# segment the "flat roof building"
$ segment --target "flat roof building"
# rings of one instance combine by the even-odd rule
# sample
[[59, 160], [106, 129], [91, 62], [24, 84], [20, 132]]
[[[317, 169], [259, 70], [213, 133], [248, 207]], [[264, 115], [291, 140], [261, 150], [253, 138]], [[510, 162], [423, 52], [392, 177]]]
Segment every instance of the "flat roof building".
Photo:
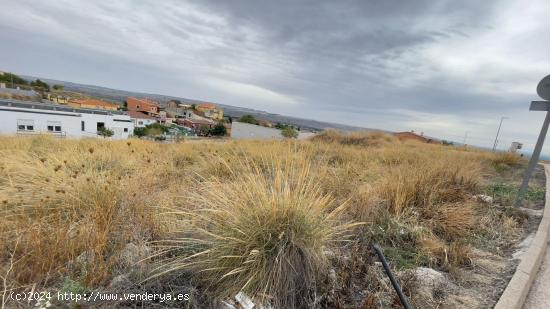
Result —
[[134, 124], [129, 115], [114, 111], [87, 109], [80, 109], [62, 105], [24, 101], [8, 100], [0, 99], [0, 134], [5, 134], [9, 135], [14, 134], [26, 135], [39, 134], [50, 134], [54, 136], [71, 138], [94, 137], [98, 137], [98, 131], [104, 128], [114, 131], [113, 139], [127, 139], [133, 132]]

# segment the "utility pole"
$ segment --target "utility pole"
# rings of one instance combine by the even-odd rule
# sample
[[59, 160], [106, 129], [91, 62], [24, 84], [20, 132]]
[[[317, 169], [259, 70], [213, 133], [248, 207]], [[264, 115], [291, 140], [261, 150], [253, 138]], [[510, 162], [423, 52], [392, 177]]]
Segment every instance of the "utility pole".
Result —
[[516, 208], [521, 206], [523, 196], [527, 190], [530, 178], [539, 160], [540, 155], [544, 142], [550, 123], [550, 74], [540, 81], [537, 87], [537, 94], [546, 101], [531, 101], [530, 110], [535, 111], [546, 111], [547, 113], [535, 147], [525, 174], [514, 205]]
[[463, 144], [465, 147], [466, 143], [468, 134], [468, 131], [466, 131], [464, 137]]
[[495, 152], [497, 147], [498, 139], [502, 124], [504, 119], [510, 119], [507, 117], [503, 117], [505, 116], [501, 117], [500, 123], [498, 128], [494, 143], [492, 151]]

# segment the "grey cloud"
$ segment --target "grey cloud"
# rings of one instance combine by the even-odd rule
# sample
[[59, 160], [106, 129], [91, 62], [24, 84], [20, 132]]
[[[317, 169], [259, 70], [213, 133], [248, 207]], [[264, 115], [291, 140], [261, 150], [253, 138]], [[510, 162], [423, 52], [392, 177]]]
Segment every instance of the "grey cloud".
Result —
[[[517, 114], [524, 109], [521, 119], [531, 118], [524, 105], [531, 99], [522, 85], [536, 84], [541, 69], [529, 61], [544, 58], [550, 51], [550, 45], [535, 39], [548, 32], [532, 23], [537, 10], [526, 12], [526, 21], [516, 7], [521, 7], [521, 0], [413, 1], [383, 0], [361, 1], [303, 0], [260, 1], [256, 0], [130, 1], [102, 2], [81, 0], [44, 2], [7, 0], [0, 17], [2, 48], [0, 52], [0, 69], [131, 90], [163, 93], [263, 109], [286, 114], [388, 129], [406, 129], [407, 125], [420, 125], [437, 130], [433, 135], [456, 134], [460, 127], [439, 128], [434, 122], [439, 117], [481, 132], [489, 131], [479, 119], [494, 118], [495, 113]], [[522, 44], [536, 44], [537, 49], [523, 51], [513, 44], [516, 37], [522, 37]], [[517, 124], [518, 137], [526, 138], [537, 124], [522, 128]], [[534, 0], [533, 5], [543, 11], [548, 6], [544, 0]], [[228, 92], [228, 85], [245, 85], [241, 92]], [[255, 95], [242, 96], [244, 89], [254, 89]], [[272, 94], [271, 98], [285, 98], [276, 104], [266, 98]]]

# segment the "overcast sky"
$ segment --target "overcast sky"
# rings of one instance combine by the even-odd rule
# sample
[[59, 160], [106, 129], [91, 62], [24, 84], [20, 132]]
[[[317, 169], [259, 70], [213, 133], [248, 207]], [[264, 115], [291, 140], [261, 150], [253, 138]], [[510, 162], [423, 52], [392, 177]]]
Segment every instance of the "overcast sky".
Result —
[[[467, 130], [469, 143], [491, 148], [501, 115], [509, 118], [504, 121], [500, 146], [507, 147], [516, 140], [524, 143], [527, 150], [533, 147], [544, 116], [544, 112], [528, 112], [529, 101], [538, 99], [535, 92], [538, 81], [550, 73], [550, 0], [403, 1], [382, 0], [340, 1], [297, 1], [224, 0], [212, 1], [86, 1], [80, 0], [50, 1], [3, 0], [0, 15], [0, 70], [121, 89], [178, 96], [258, 109], [282, 114], [393, 131], [414, 130], [433, 136], [461, 142]], [[550, 144], [544, 151], [550, 155]]]

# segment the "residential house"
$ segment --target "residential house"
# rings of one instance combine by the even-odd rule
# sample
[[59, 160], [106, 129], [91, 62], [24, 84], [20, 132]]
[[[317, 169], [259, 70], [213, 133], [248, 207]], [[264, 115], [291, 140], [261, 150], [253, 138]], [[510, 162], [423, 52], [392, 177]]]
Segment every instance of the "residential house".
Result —
[[133, 121], [134, 127], [144, 127], [151, 124], [156, 123], [158, 122], [156, 118], [149, 115], [143, 112], [133, 111], [129, 111], [127, 112], [132, 121]]
[[126, 139], [133, 132], [134, 126], [129, 116], [117, 111], [113, 111], [102, 109], [80, 109], [64, 105], [41, 103], [28, 101], [8, 100], [0, 99], [0, 134], [16, 134], [21, 135], [44, 134], [50, 134], [57, 137], [77, 138], [88, 137], [99, 137], [98, 133], [103, 127], [112, 130], [114, 134], [112, 139]]
[[223, 120], [223, 109], [222, 109], [211, 103], [202, 103], [197, 105], [196, 104], [195, 109], [201, 113], [204, 117], [219, 121]]
[[116, 104], [96, 99], [70, 99], [67, 105], [77, 108], [99, 109], [114, 111], [115, 111], [120, 107]]
[[141, 98], [127, 97], [126, 102], [128, 111], [142, 112], [147, 114], [151, 116], [157, 116], [160, 110], [160, 106], [158, 102], [145, 98]]
[[167, 114], [168, 117], [177, 118], [196, 118], [197, 116], [193, 111], [193, 109], [191, 105], [185, 104], [180, 103], [172, 100], [168, 102], [166, 107], [165, 110]]
[[203, 127], [207, 127], [209, 129], [213, 128], [216, 124], [214, 121], [206, 119], [194, 119], [180, 118], [175, 120], [177, 124], [193, 130], [197, 133], [201, 133]]

